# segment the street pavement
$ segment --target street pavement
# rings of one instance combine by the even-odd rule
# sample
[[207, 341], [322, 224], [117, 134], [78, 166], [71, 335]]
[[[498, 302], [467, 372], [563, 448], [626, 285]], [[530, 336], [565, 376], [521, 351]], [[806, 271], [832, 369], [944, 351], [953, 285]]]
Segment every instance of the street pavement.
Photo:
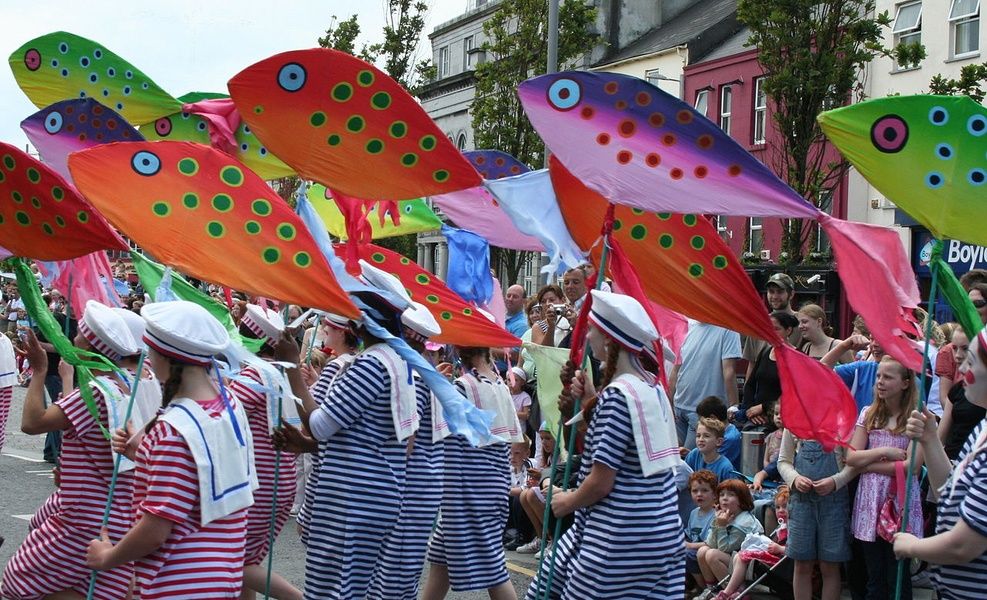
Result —
[[[42, 460], [44, 436], [27, 436], [20, 431], [20, 420], [26, 388], [15, 387], [7, 428], [7, 441], [0, 458], [0, 533], [6, 540], [0, 548], [0, 565], [5, 565], [27, 534], [28, 520], [53, 490], [52, 466]], [[303, 587], [305, 554], [304, 547], [299, 540], [293, 521], [289, 521], [276, 542], [274, 554], [274, 569], [299, 588]], [[533, 556], [507, 552], [507, 562], [510, 576], [519, 598], [523, 598], [531, 579], [537, 568], [537, 562]], [[450, 600], [477, 600], [489, 598], [485, 591], [460, 593], [452, 592], [446, 597]], [[930, 590], [916, 589], [913, 597], [917, 600], [933, 598]], [[775, 597], [769, 594], [756, 594], [749, 597], [753, 600], [766, 600]], [[849, 594], [844, 591], [843, 598], [850, 599]]]

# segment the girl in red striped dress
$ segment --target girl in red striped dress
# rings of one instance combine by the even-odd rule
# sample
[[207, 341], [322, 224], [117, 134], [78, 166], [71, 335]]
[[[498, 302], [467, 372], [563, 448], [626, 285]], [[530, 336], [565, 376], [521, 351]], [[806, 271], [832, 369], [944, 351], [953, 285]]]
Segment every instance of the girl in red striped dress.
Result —
[[[47, 518], [37, 520], [35, 527], [5, 567], [1, 592], [4, 598], [25, 600], [49, 597], [84, 597], [87, 592], [90, 572], [85, 563], [86, 545], [100, 532], [114, 461], [109, 442], [102, 430], [108, 426], [108, 403], [126, 401], [126, 391], [118, 378], [99, 376], [100, 385], [93, 387], [94, 408], [87, 407], [79, 390], [75, 390], [44, 408], [44, 375], [49, 367], [46, 354], [31, 330], [25, 330], [28, 357], [35, 374], [27, 391], [21, 429], [30, 435], [63, 430], [60, 485], [56, 499], [46, 503], [51, 513]], [[74, 342], [77, 347], [101, 353], [119, 366], [123, 356], [137, 353], [137, 346], [125, 324], [109, 307], [90, 301], [87, 305]], [[119, 540], [130, 526], [133, 472], [129, 471], [119, 475], [107, 529], [108, 539]], [[129, 597], [133, 568], [124, 562], [98, 576], [93, 598], [111, 600]]]
[[138, 465], [134, 479], [133, 503], [136, 523], [116, 545], [103, 537], [90, 543], [87, 558], [89, 568], [105, 570], [133, 561], [141, 600], [172, 598], [211, 600], [239, 598], [243, 573], [244, 542], [248, 507], [253, 503], [252, 490], [256, 488], [256, 477], [252, 470], [251, 439], [242, 407], [209, 373], [214, 356], [230, 343], [225, 328], [201, 307], [186, 301], [146, 304], [141, 312], [147, 323], [146, 337], [152, 369], [164, 383], [161, 414], [150, 424], [135, 456]]
[[[275, 491], [277, 508], [274, 526], [275, 540], [289, 518], [295, 495], [296, 466], [293, 453], [282, 453], [278, 466], [278, 488], [275, 490], [275, 471], [277, 451], [272, 444], [271, 431], [277, 425], [278, 411], [276, 388], [291, 390], [284, 377], [271, 366], [263, 371], [254, 366], [246, 366], [229, 386], [242, 404], [247, 415], [254, 443], [254, 457], [259, 486], [254, 495], [255, 504], [248, 510], [247, 533], [244, 566], [244, 599], [250, 590], [263, 593], [266, 587], [267, 570], [265, 560], [270, 551], [272, 507], [275, 503]], [[241, 336], [264, 341], [257, 355], [266, 360], [273, 359], [274, 346], [286, 325], [278, 313], [254, 304], [247, 304], [240, 325]], [[280, 575], [271, 573], [270, 596], [279, 600], [302, 600], [302, 593]], [[283, 397], [281, 412], [286, 415], [292, 407], [292, 397]], [[280, 386], [278, 379], [283, 380], [285, 386]]]

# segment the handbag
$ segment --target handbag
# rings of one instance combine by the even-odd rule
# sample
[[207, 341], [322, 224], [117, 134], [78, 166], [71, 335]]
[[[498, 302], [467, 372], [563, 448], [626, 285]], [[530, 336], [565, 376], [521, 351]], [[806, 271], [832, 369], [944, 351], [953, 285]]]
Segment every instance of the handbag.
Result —
[[890, 493], [881, 508], [878, 516], [877, 533], [881, 538], [888, 542], [893, 542], [894, 535], [901, 530], [902, 513], [905, 502], [905, 491], [906, 483], [904, 469], [904, 461], [895, 461], [895, 474], [892, 481], [895, 491], [893, 495]]

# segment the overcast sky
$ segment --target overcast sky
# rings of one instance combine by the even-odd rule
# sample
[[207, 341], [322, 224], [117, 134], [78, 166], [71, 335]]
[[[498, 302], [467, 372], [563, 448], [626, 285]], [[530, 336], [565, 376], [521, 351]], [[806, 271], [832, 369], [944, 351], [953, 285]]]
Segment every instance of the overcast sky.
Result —
[[[334, 14], [344, 18], [358, 13], [362, 31], [361, 41], [374, 42], [381, 40], [386, 0], [115, 0], [0, 0], [0, 53], [5, 59], [26, 41], [53, 31], [67, 31], [100, 43], [137, 67], [173, 96], [179, 96], [190, 91], [226, 92], [226, 82], [240, 70], [270, 55], [287, 50], [314, 47]], [[4, 65], [0, 70], [0, 140], [23, 147], [28, 141], [19, 128], [20, 121], [37, 110], [18, 87], [8, 66]], [[418, 58], [430, 56], [431, 50], [426, 36], [434, 27], [466, 11], [468, 0], [426, 0], [430, 8]]]

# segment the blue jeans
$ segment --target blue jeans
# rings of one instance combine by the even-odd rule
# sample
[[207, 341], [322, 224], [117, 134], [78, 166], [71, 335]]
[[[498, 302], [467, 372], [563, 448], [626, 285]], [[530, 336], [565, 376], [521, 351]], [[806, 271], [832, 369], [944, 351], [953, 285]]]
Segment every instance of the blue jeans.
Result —
[[675, 421], [679, 445], [690, 450], [695, 448], [696, 428], [698, 421], [698, 415], [694, 408], [685, 408], [675, 407]]
[[[867, 600], [884, 600], [894, 596], [898, 566], [891, 544], [880, 538], [873, 542], [860, 541], [867, 569]], [[903, 577], [903, 582], [901, 600], [912, 600], [911, 572], [906, 562]]]

